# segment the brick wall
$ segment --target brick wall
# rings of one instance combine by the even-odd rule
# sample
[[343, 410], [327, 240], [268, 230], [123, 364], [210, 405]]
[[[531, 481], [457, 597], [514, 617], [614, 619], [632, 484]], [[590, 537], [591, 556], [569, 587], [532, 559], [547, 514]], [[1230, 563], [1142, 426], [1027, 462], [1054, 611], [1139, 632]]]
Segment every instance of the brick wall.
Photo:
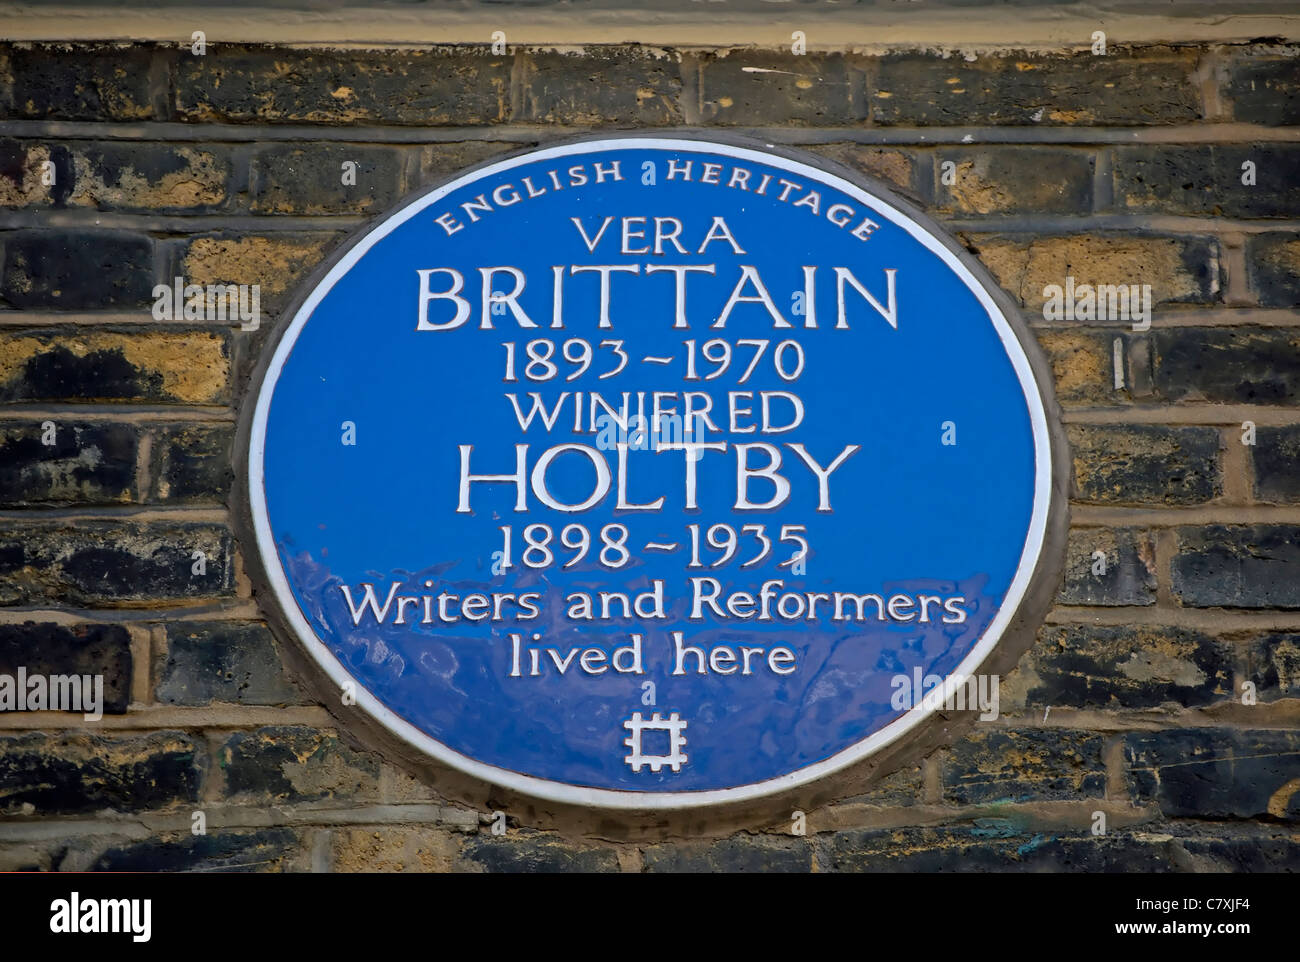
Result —
[[[173, 45], [6, 45], [0, 54], [0, 671], [103, 673], [107, 715], [96, 725], [64, 713], [0, 713], [0, 869], [493, 870], [1300, 869], [1300, 123], [1300, 64], [1293, 47], [1237, 44], [948, 55], [900, 50], [873, 55], [593, 47], [577, 53], [469, 47], [340, 51], [212, 45], [201, 58]], [[945, 222], [1023, 308], [1052, 364], [1072, 454], [1072, 525], [1065, 582], [1035, 644], [1004, 683], [1001, 720], [955, 731], [952, 742], [885, 778], [850, 778], [830, 801], [809, 794], [807, 836], [791, 835], [789, 812], [768, 809], [637, 818], [562, 809], [441, 775], [421, 776], [351, 740], [266, 626], [231, 525], [233, 426], [249, 372], [293, 288], [347, 234], [418, 186], [501, 152], [590, 128], [690, 126], [744, 131], [827, 156], [885, 181]], [[151, 288], [179, 275], [194, 283], [260, 283], [267, 321], [254, 333], [227, 323], [153, 320]], [[1151, 284], [1155, 318], [1145, 333], [1124, 322], [1044, 321], [1042, 288], [1065, 280]], [[342, 161], [358, 163], [356, 187], [340, 184]], [[488, 825], [498, 809], [511, 827], [501, 838]], [[1242, 184], [1243, 162], [1255, 163], [1257, 184]]]

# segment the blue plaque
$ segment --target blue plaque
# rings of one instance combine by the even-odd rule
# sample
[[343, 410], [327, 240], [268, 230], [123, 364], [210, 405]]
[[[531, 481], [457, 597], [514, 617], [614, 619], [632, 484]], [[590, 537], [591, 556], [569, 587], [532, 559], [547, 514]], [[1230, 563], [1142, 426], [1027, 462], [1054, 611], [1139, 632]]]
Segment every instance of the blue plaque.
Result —
[[247, 506], [261, 575], [282, 624], [356, 708], [426, 755], [488, 781], [556, 801], [621, 808], [681, 807], [749, 799], [801, 785], [880, 751], [933, 715], [935, 682], [973, 678], [1003, 640], [1032, 630], [1059, 573], [1061, 454], [1044, 367], [1020, 321], [976, 263], [922, 215], [878, 186], [805, 155], [727, 140], [619, 135], [544, 147], [481, 166], [410, 199], [361, 234], [318, 273], [268, 346], [245, 413]]

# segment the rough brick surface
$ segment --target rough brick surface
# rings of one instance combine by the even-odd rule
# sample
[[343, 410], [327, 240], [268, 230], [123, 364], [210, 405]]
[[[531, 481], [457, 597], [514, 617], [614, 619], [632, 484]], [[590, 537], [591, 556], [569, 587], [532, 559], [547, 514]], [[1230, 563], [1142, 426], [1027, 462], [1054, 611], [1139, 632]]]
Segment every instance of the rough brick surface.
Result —
[[0, 236], [4, 249], [4, 266], [0, 284], [0, 296], [8, 307], [24, 309], [101, 309], [142, 307], [152, 303], [153, 275], [153, 244], [147, 236], [128, 232], [88, 230], [76, 232], [54, 231], [50, 232], [20, 231]]
[[825, 872], [927, 872], [946, 871], [966, 873], [1068, 871], [1113, 872], [1150, 872], [1171, 870], [1179, 853], [1179, 843], [1171, 839], [1116, 832], [1098, 838], [1084, 833], [1046, 833], [1029, 830], [1010, 820], [989, 819], [969, 827], [844, 831], [818, 840], [818, 866]]
[[[1225, 701], [1233, 696], [1234, 645], [1202, 632], [1164, 627], [1049, 625], [1041, 629], [1038, 641], [1018, 666], [1019, 676], [1007, 682], [1008, 689], [1021, 691], [1025, 705], [1094, 708], [1152, 708], [1171, 703], [1190, 707]], [[1271, 663], [1261, 659], [1261, 672], [1267, 672]]]
[[226, 795], [233, 798], [252, 803], [301, 802], [337, 798], [363, 801], [376, 795], [379, 766], [374, 756], [353, 751], [342, 744], [335, 736], [314, 730], [297, 728], [266, 728], [233, 735], [220, 750], [220, 766], [224, 774]]
[[1281, 57], [1243, 55], [1233, 59], [1229, 68], [1225, 92], [1232, 104], [1232, 112], [1235, 120], [1266, 125], [1293, 125], [1300, 122], [1300, 73], [1295, 56]]
[[1063, 286], [1071, 275], [1077, 284], [1150, 285], [1153, 310], [1172, 303], [1209, 303], [1219, 299], [1220, 281], [1216, 267], [1216, 243], [1209, 238], [1157, 237], [1130, 234], [1072, 235], [1068, 236], [1027, 237], [1022, 235], [980, 235], [967, 238], [977, 255], [1004, 288], [1026, 309], [1040, 313], [1047, 299], [1045, 291], [1050, 285]]
[[234, 427], [227, 424], [186, 424], [165, 426], [156, 430], [153, 435], [151, 488], [153, 497], [159, 500], [181, 502], [223, 502], [228, 501], [233, 481], [233, 457]]
[[1226, 731], [1210, 729], [1191, 729], [1179, 731], [1144, 732], [1129, 734], [1124, 741], [1127, 776], [1139, 802], [1155, 801], [1166, 815], [1211, 818], [1249, 818], [1267, 816], [1292, 823], [1300, 818], [1300, 794], [1294, 790], [1295, 779], [1300, 778], [1300, 735], [1293, 731]]
[[0, 807], [7, 815], [30, 809], [44, 815], [88, 813], [103, 810], [126, 812], [159, 808], [197, 800], [202, 772], [201, 753], [189, 736], [174, 731], [122, 738], [97, 735], [38, 733], [0, 736]]
[[53, 522], [17, 524], [9, 520], [0, 525], [0, 605], [31, 605], [57, 601], [77, 605], [178, 601], [190, 598], [233, 595], [232, 544], [230, 532], [218, 526], [183, 522], [166, 525], [97, 520], [72, 523]]
[[761, 839], [731, 838], [708, 844], [665, 844], [648, 847], [643, 854], [647, 871], [675, 873], [690, 872], [741, 872], [746, 873], [809, 872], [812, 867], [812, 847], [809, 841], [797, 838], [785, 839]]
[[[1300, 212], [1300, 145], [1250, 145], [1142, 146], [1117, 148], [1113, 170], [1116, 206], [1129, 211], [1237, 217], [1293, 217]], [[1247, 161], [1254, 165], [1254, 184], [1243, 183]]]
[[1155, 603], [1157, 580], [1154, 539], [1151, 532], [1134, 529], [1077, 528], [1071, 531], [1067, 547], [1065, 579], [1059, 598], [1062, 604], [1087, 605], [1151, 605]]
[[485, 47], [348, 53], [320, 50], [278, 50], [225, 44], [211, 47], [204, 57], [181, 52], [177, 63], [176, 110], [181, 119], [193, 122], [306, 122], [340, 124], [382, 122], [405, 124], [483, 124], [505, 122], [510, 112], [509, 81], [512, 57], [492, 55]]
[[[0, 673], [15, 677], [19, 667], [25, 668], [27, 676], [100, 676], [102, 680], [102, 711], [106, 714], [124, 714], [131, 699], [131, 682], [133, 663], [130, 634], [124, 626], [103, 624], [66, 626], [50, 623], [0, 624]], [[83, 703], [88, 692], [83, 688]]]
[[1106, 781], [1101, 737], [1087, 733], [1058, 730], [1011, 732], [981, 730], [977, 725], [976, 730], [954, 745], [943, 761], [942, 774], [945, 800], [955, 804], [969, 804], [1004, 801], [1051, 800], [1102, 796]]
[[888, 148], [852, 143], [836, 143], [825, 145], [809, 145], [810, 153], [826, 157], [859, 173], [883, 182], [886, 186], [899, 191], [912, 201], [926, 203], [933, 197], [934, 189], [933, 178], [927, 174], [929, 157], [921, 152], [906, 149]]
[[841, 54], [816, 54], [797, 56], [787, 53], [751, 52], [746, 51], [720, 56], [705, 55], [699, 62], [702, 118], [718, 124], [757, 126], [788, 124], [804, 126], [853, 124], [866, 119], [868, 108], [863, 65]]
[[1247, 262], [1251, 285], [1263, 307], [1292, 308], [1300, 304], [1300, 241], [1292, 232], [1261, 233], [1249, 238]]
[[131, 502], [137, 495], [136, 475], [139, 432], [134, 425], [46, 420], [20, 422], [0, 422], [0, 504], [13, 507], [41, 504], [109, 504]]
[[1300, 337], [1296, 330], [1251, 328], [1219, 329], [1178, 328], [1151, 331], [1155, 386], [1161, 396], [1171, 401], [1188, 400], [1249, 404], [1295, 404], [1300, 383]]
[[950, 871], [965, 873], [1071, 871], [1097, 872], [1248, 871], [1294, 871], [1300, 863], [1300, 843], [1287, 834], [1195, 835], [1115, 830], [1102, 837], [1081, 833], [1035, 831], [1008, 819], [990, 819], [962, 828], [915, 828], [840, 832], [819, 841], [818, 865], [825, 871], [854, 871], [905, 872]]
[[163, 834], [147, 841], [114, 845], [101, 853], [85, 870], [115, 872], [169, 871], [210, 872], [272, 872], [300, 870], [304, 838], [298, 833], [284, 827], [255, 831], [222, 831], [196, 836], [189, 832]]
[[1031, 152], [1015, 147], [945, 147], [936, 151], [933, 158], [936, 211], [958, 215], [1008, 214], [1034, 212], [1079, 215], [1091, 212], [1094, 202], [1093, 177], [1096, 161], [1092, 152], [1066, 149], [1044, 148]]
[[536, 52], [528, 54], [523, 83], [521, 121], [583, 125], [610, 124], [632, 124], [654, 126], [681, 122], [682, 116], [680, 105], [681, 83], [677, 57], [670, 53], [645, 50], [633, 46], [584, 53]]
[[495, 158], [500, 155], [516, 151], [532, 145], [492, 141], [442, 142], [426, 145], [421, 151], [420, 173], [425, 182], [445, 179], [465, 169]]
[[618, 870], [617, 852], [607, 847], [577, 846], [550, 835], [529, 833], [515, 838], [501, 838], [490, 836], [477, 836], [466, 842], [462, 857], [469, 863], [489, 872], [558, 873], [563, 872], [610, 872]]
[[[1300, 747], [1294, 721], [1300, 690], [1300, 524], [1300, 322], [1288, 319], [1300, 301], [1300, 148], [1284, 129], [1300, 124], [1300, 59], [1283, 43], [1115, 47], [1095, 57], [1080, 36], [1075, 50], [833, 49], [835, 38], [810, 35], [814, 50], [641, 46], [541, 47], [473, 45], [336, 49], [213, 43], [198, 57], [184, 44], [0, 43], [0, 120], [15, 121], [0, 143], [0, 407], [0, 674], [102, 675], [106, 719], [92, 724], [73, 712], [0, 718], [0, 870], [611, 872], [960, 871], [1300, 871]], [[234, 459], [249, 376], [283, 310], [359, 218], [373, 218], [408, 193], [495, 158], [592, 129], [679, 132], [686, 126], [765, 137], [876, 180], [949, 228], [1020, 308], [1048, 362], [1068, 448], [1071, 524], [1055, 609], [1018, 663], [1002, 672], [999, 721], [953, 727], [943, 744], [900, 758], [897, 772], [845, 772], [833, 798], [733, 818], [574, 813], [460, 785], [460, 777], [359, 744], [337, 696], [320, 703], [319, 680], [296, 677], [301, 656], [273, 632], [238, 535]], [[259, 284], [262, 327], [242, 331], [239, 318], [152, 318], [153, 288], [180, 275], [190, 284]], [[1076, 284], [1151, 285], [1151, 329], [1134, 331], [1132, 317], [1045, 318], [1046, 288]], [[808, 836], [790, 835], [790, 810], [806, 804]], [[1256, 422], [1254, 444], [1238, 448], [1241, 420]], [[1097, 807], [1111, 819], [1105, 836], [1088, 831]], [[208, 812], [207, 836], [188, 830], [196, 809]], [[509, 831], [491, 833], [499, 809]]]
[[255, 235], [199, 237], [187, 242], [179, 262], [186, 282], [200, 285], [221, 284], [259, 285], [260, 305], [263, 310], [281, 305], [289, 291], [323, 260], [326, 252], [339, 238], [329, 235], [276, 234], [263, 236]]
[[1140, 503], [1195, 504], [1216, 498], [1222, 493], [1222, 474], [1219, 464], [1220, 435], [1215, 429], [1198, 427], [1168, 428], [1162, 426], [1138, 425], [1121, 428], [1069, 425], [1068, 434], [1072, 456], [1076, 500], [1099, 503]]
[[9, 116], [17, 118], [37, 118], [59, 120], [101, 120], [136, 121], [154, 117], [149, 86], [150, 67], [154, 54], [149, 46], [94, 44], [85, 45], [37, 44], [12, 46], [7, 50], [8, 72], [13, 79]]
[[160, 703], [178, 705], [204, 705], [223, 702], [254, 705], [305, 704], [304, 697], [286, 675], [282, 657], [269, 631], [263, 624], [184, 623], [167, 626], [167, 651], [157, 667], [156, 698]]
[[260, 150], [253, 160], [252, 208], [255, 212], [286, 214], [370, 213], [382, 211], [394, 204], [404, 183], [403, 172], [405, 152], [397, 149], [326, 143], [306, 145], [278, 145]]
[[[236, 174], [231, 150], [227, 147], [146, 143], [68, 143], [0, 141], [0, 207], [20, 208], [45, 205], [115, 211], [173, 213], [184, 212], [208, 213], [223, 210], [230, 198], [229, 185]], [[46, 163], [54, 164], [54, 184], [46, 183]]]
[[1255, 684], [1258, 701], [1273, 701], [1278, 699], [1300, 697], [1300, 635], [1293, 633], [1269, 634], [1254, 641], [1247, 649], [1245, 666], [1248, 680]]
[[0, 331], [0, 401], [128, 401], [207, 404], [229, 402], [229, 340], [223, 332], [117, 331], [93, 329], [84, 331], [53, 332], [45, 330]]
[[1292, 525], [1208, 525], [1202, 528], [1182, 528], [1178, 534], [1178, 553], [1172, 564], [1173, 591], [1183, 604], [1196, 607], [1278, 608], [1285, 609], [1300, 608], [1300, 527]]
[[1126, 403], [1130, 400], [1127, 394], [1117, 390], [1114, 384], [1114, 342], [1118, 337], [1122, 349], [1128, 340], [1122, 335], [1074, 330], [1044, 330], [1036, 332], [1038, 342], [1047, 356], [1051, 367], [1057, 399], [1062, 406], [1109, 405]]
[[[1300, 426], [1264, 427], [1256, 426], [1254, 444], [1246, 446], [1253, 465], [1254, 485], [1254, 496], [1261, 501], [1274, 502], [1294, 502], [1300, 499]], [[1243, 431], [1241, 436], [1247, 436], [1247, 431]]]
[[1028, 53], [983, 55], [968, 59], [956, 55], [940, 58], [931, 54], [901, 53], [882, 56], [871, 96], [871, 116], [876, 123], [888, 125], [1079, 125], [1110, 124], [1130, 126], [1192, 122], [1201, 117], [1201, 105], [1191, 76], [1196, 60], [1191, 51], [1111, 51], [1105, 56], [1094, 56], [1089, 50], [1066, 55]]
[[[341, 829], [333, 831], [332, 866], [335, 871], [392, 872], [446, 872], [468, 867], [458, 859], [462, 840], [442, 827], [418, 828], [386, 826]], [[480, 864], [470, 864], [470, 868], [479, 869]]]

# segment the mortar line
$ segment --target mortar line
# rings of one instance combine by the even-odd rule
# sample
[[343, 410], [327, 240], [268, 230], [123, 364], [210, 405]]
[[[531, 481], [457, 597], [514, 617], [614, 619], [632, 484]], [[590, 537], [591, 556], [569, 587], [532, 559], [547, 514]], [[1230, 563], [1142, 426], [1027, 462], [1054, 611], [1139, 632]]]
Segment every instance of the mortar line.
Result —
[[1171, 608], [1158, 606], [1098, 608], [1058, 606], [1045, 616], [1044, 623], [1056, 625], [1116, 626], [1124, 627], [1145, 626], [1182, 628], [1223, 633], [1233, 632], [1286, 631], [1300, 630], [1300, 611], [1248, 610], [1213, 608]]
[[0, 523], [11, 522], [37, 523], [44, 521], [66, 522], [71, 521], [121, 521], [145, 523], [150, 522], [190, 522], [212, 524], [229, 524], [230, 512], [226, 507], [207, 506], [152, 504], [148, 505], [107, 505], [100, 507], [79, 506], [71, 508], [44, 508], [28, 510], [0, 510]]
[[[1229, 503], [1252, 504], [1255, 500], [1250, 475], [1250, 459], [1246, 445], [1242, 443], [1242, 430], [1239, 423], [1231, 422], [1223, 426], [1220, 431], [1220, 445], [1223, 452], [1223, 489], [1222, 500]], [[1249, 417], [1241, 420], [1255, 420]]]
[[[163, 214], [135, 212], [104, 212], [92, 209], [42, 207], [0, 211], [0, 230], [60, 229], [65, 230], [128, 230], [157, 235], [195, 235], [220, 232], [342, 234], [372, 222], [372, 214], [259, 214], [251, 212]], [[1050, 213], [994, 214], [973, 217], [952, 215], [935, 209], [929, 213], [949, 231], [977, 235], [990, 234], [1061, 234], [1133, 232], [1159, 237], [1164, 235], [1226, 238], [1275, 232], [1300, 233], [1300, 218], [1256, 219], [1205, 215], [1138, 212], [1071, 214]], [[1242, 272], [1236, 295], [1247, 299], [1230, 303], [1251, 303]], [[169, 273], [160, 263], [155, 272]], [[166, 237], [162, 247], [178, 239]]]
[[1262, 504], [1240, 505], [1216, 503], [1188, 506], [1135, 507], [1071, 503], [1071, 527], [1082, 528], [1105, 526], [1130, 527], [1134, 526], [1165, 527], [1220, 525], [1284, 524], [1300, 524], [1300, 505], [1278, 505]]
[[[122, 140], [221, 143], [324, 140], [386, 145], [473, 142], [529, 143], [603, 131], [603, 126], [578, 124], [499, 124], [430, 126], [338, 125], [306, 123], [270, 124], [193, 123], [176, 121], [81, 121], [11, 120], [0, 122], [0, 136], [38, 140]], [[938, 145], [1058, 144], [1063, 145], [1128, 144], [1300, 143], [1300, 126], [1272, 126], [1236, 122], [1196, 123], [1142, 127], [994, 126], [969, 125], [936, 127], [880, 126], [704, 126], [702, 130], [730, 131], [767, 141], [796, 145], [844, 143], [929, 146]], [[682, 126], [698, 131], [700, 124], [650, 126], [670, 136]]]
[[140, 431], [137, 449], [136, 478], [137, 496], [137, 503], [144, 504], [149, 501], [151, 490], [151, 463], [153, 432], [148, 430]]
[[1222, 405], [1195, 403], [1155, 407], [1133, 406], [1122, 408], [1074, 408], [1063, 411], [1061, 420], [1065, 423], [1100, 425], [1194, 425], [1239, 427], [1242, 421], [1251, 420], [1258, 425], [1279, 426], [1300, 423], [1300, 409], [1274, 406]]

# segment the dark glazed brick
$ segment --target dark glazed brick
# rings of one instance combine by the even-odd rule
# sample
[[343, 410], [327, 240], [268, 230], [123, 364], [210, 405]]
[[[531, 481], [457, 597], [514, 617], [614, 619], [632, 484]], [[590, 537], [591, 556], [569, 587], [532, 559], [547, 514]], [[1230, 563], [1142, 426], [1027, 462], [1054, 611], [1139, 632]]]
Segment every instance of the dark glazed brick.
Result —
[[1067, 428], [1072, 460], [1076, 500], [1103, 504], [1195, 504], [1214, 499], [1222, 493], [1222, 475], [1219, 465], [1220, 434], [1216, 429], [1208, 427], [1168, 427], [1149, 425], [1106, 427], [1071, 424]]
[[467, 840], [462, 853], [462, 858], [490, 872], [511, 873], [617, 872], [619, 868], [617, 854], [611, 849], [574, 846], [560, 837], [539, 834], [513, 838], [501, 838], [478, 836]]
[[1300, 778], [1300, 734], [1292, 731], [1205, 729], [1188, 729], [1132, 733], [1124, 737], [1128, 781], [1135, 800], [1144, 805], [1155, 801], [1166, 815], [1173, 817], [1226, 818], [1270, 818], [1293, 822], [1300, 818], [1300, 794], [1288, 785]]
[[1265, 525], [1243, 526], [1208, 525], [1203, 528], [1179, 528], [1179, 550], [1172, 564], [1173, 592], [1182, 604], [1194, 607], [1272, 608], [1300, 608], [1300, 527], [1288, 525]]
[[1255, 684], [1257, 700], [1261, 702], [1273, 701], [1281, 698], [1300, 698], [1300, 635], [1292, 633], [1268, 635], [1255, 641], [1247, 650], [1246, 674], [1248, 679]]
[[1165, 399], [1250, 404], [1295, 404], [1300, 383], [1300, 337], [1296, 330], [1253, 328], [1177, 328], [1151, 331], [1156, 391]]
[[[253, 191], [252, 210], [259, 213], [310, 214], [341, 213], [370, 213], [384, 210], [395, 203], [402, 189], [404, 151], [392, 148], [320, 143], [307, 145], [279, 145], [261, 149], [253, 159]], [[355, 163], [354, 184], [344, 184], [345, 162]]]
[[167, 656], [161, 666], [155, 696], [159, 703], [192, 706], [221, 702], [257, 705], [303, 704], [307, 703], [286, 675], [279, 653], [268, 629], [260, 624], [184, 623], [167, 626]]
[[1129, 126], [1182, 123], [1198, 120], [1202, 114], [1196, 85], [1190, 77], [1196, 65], [1196, 52], [1129, 51], [1113, 49], [1103, 57], [1084, 51], [1069, 54], [1003, 53], [978, 56], [975, 60], [918, 53], [888, 54], [880, 58], [875, 88], [871, 93], [872, 119], [881, 125], [1110, 125]]
[[[138, 433], [134, 425], [66, 422], [50, 419], [48, 421], [0, 422], [0, 506], [22, 506], [44, 504], [107, 504], [132, 502], [136, 495], [135, 477]], [[45, 426], [52, 422], [52, 436]]]
[[527, 66], [523, 87], [523, 115], [517, 119], [552, 124], [594, 125], [611, 123], [656, 126], [680, 123], [682, 119], [679, 103], [681, 92], [680, 66], [675, 54], [661, 53], [631, 46], [620, 48], [599, 48], [579, 53], [531, 52], [526, 57]]
[[[1300, 213], [1300, 145], [1220, 145], [1186, 146], [1145, 145], [1116, 147], [1114, 164], [1115, 204], [1120, 209], [1158, 214], [1206, 215], [1230, 217], [1289, 217]], [[1242, 184], [1244, 161], [1255, 163], [1255, 185]]]
[[118, 738], [80, 734], [50, 735], [35, 733], [16, 736], [0, 736], [0, 809], [7, 813], [19, 812], [26, 803], [35, 807], [37, 814], [72, 814], [96, 812], [105, 809], [127, 813], [198, 800], [201, 773], [198, 751], [190, 737], [179, 732], [159, 732], [132, 738]]
[[1237, 59], [1231, 64], [1225, 92], [1232, 105], [1232, 115], [1237, 121], [1266, 125], [1279, 126], [1300, 124], [1300, 59], [1293, 56], [1279, 59], [1246, 57]]
[[1300, 427], [1294, 426], [1270, 427], [1256, 427], [1254, 444], [1246, 446], [1254, 468], [1254, 493], [1257, 500], [1286, 503], [1300, 500]]
[[807, 872], [812, 871], [812, 848], [806, 840], [760, 839], [741, 837], [725, 839], [709, 844], [670, 843], [651, 846], [644, 850], [645, 871], [661, 873], [748, 873]]
[[1020, 662], [1020, 669], [1031, 680], [1025, 697], [1030, 704], [1118, 710], [1157, 707], [1171, 702], [1188, 708], [1232, 699], [1234, 652], [1232, 644], [1194, 631], [1171, 627], [1056, 625], [1042, 628], [1038, 642]]
[[1252, 235], [1247, 240], [1246, 256], [1249, 281], [1262, 307], [1293, 309], [1300, 305], [1300, 238], [1290, 231]]
[[50, 623], [27, 623], [20, 625], [0, 625], [0, 673], [15, 676], [19, 667], [24, 667], [28, 675], [60, 675], [103, 676], [102, 711], [106, 714], [123, 714], [129, 705], [133, 661], [130, 646], [130, 635], [125, 627], [118, 625], [88, 625], [66, 626]]
[[942, 776], [945, 800], [956, 805], [1004, 801], [1036, 801], [1100, 797], [1105, 791], [1106, 774], [1102, 756], [1102, 737], [1080, 732], [1051, 729], [1040, 731], [975, 731], [954, 745], [942, 763]]
[[[56, 601], [81, 607], [100, 603], [153, 602], [233, 595], [232, 540], [228, 530], [217, 526], [191, 523], [157, 524], [95, 520], [63, 524], [48, 522], [6, 522], [0, 526], [0, 604], [41, 604]], [[205, 554], [203, 574], [195, 574], [195, 550]]]
[[209, 425], [192, 424], [167, 426], [155, 434], [153, 441], [153, 469], [152, 490], [154, 498], [167, 501], [200, 502], [228, 502], [233, 481], [232, 462], [234, 427], [226, 424]]
[[429, 50], [339, 51], [268, 48], [222, 44], [211, 46], [204, 57], [180, 53], [176, 78], [176, 103], [180, 118], [191, 122], [318, 122], [334, 124], [388, 123], [426, 125], [500, 123], [509, 118], [509, 81], [513, 57], [492, 55], [486, 48], [445, 47]]
[[8, 306], [21, 309], [96, 309], [144, 307], [153, 303], [153, 244], [147, 236], [119, 231], [17, 231], [3, 236], [4, 268], [0, 294]]
[[127, 121], [153, 119], [149, 81], [153, 50], [143, 45], [65, 44], [14, 45], [9, 48], [9, 73], [13, 79], [11, 116], [18, 118], [91, 121], [104, 120]]
[[204, 404], [223, 403], [229, 401], [229, 335], [225, 332], [207, 331], [189, 332], [153, 331], [128, 333], [96, 329], [71, 332], [40, 330], [0, 331], [0, 401], [139, 401]]
[[250, 832], [225, 831], [196, 836], [189, 833], [170, 833], [159, 838], [113, 846], [98, 857], [90, 867], [89, 871], [126, 872], [271, 872], [284, 870], [286, 862], [296, 857], [304, 846], [296, 833], [289, 829], [274, 828]]
[[793, 54], [753, 51], [736, 51], [725, 56], [703, 55], [699, 61], [703, 119], [718, 124], [754, 126], [792, 125], [807, 126], [855, 124], [866, 119], [868, 110], [863, 69], [844, 54], [813, 54], [797, 56]]
[[[1154, 605], [1156, 600], [1155, 548], [1152, 533], [1134, 529], [1079, 528], [1071, 530], [1068, 542], [1064, 583], [1059, 596], [1059, 603], [1070, 605], [1098, 605], [1113, 606]], [[1104, 552], [1104, 571], [1097, 573], [1103, 560], [1094, 557], [1096, 552]]]
[[359, 800], [376, 798], [378, 790], [379, 764], [376, 757], [357, 753], [341, 743], [334, 735], [305, 728], [272, 727], [232, 735], [221, 750], [221, 767], [225, 772], [226, 796], [248, 801], [276, 803], [338, 799]]

